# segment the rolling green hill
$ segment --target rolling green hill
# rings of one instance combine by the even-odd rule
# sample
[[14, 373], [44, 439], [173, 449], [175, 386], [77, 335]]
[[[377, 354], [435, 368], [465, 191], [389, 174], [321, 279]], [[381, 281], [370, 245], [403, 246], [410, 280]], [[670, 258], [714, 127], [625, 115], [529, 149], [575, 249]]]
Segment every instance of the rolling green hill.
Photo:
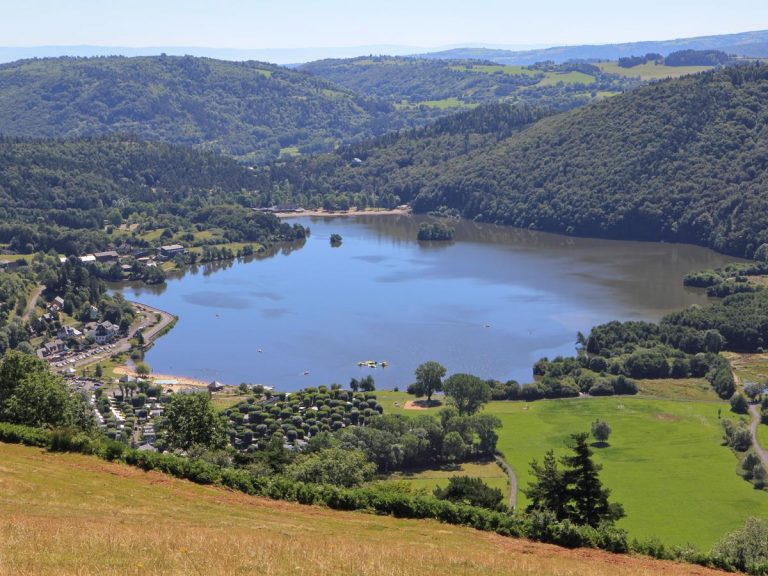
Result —
[[596, 92], [618, 92], [639, 84], [639, 80], [620, 77], [604, 73], [598, 67], [583, 63], [558, 66], [545, 64], [529, 67], [500, 65], [485, 60], [447, 60], [381, 56], [346, 59], [332, 59], [313, 62], [303, 65], [300, 69], [361, 94], [397, 103], [400, 110], [420, 106], [460, 109], [479, 104], [498, 101], [523, 102], [565, 110], [585, 103], [596, 97]]
[[118, 132], [132, 134], [142, 139], [192, 146], [257, 161], [278, 156], [282, 150], [293, 147], [305, 151], [328, 150], [340, 142], [380, 133], [407, 125], [403, 115], [388, 104], [362, 97], [310, 75], [269, 64], [256, 62], [228, 62], [205, 58], [160, 56], [156, 57], [54, 58], [26, 60], [0, 65], [0, 135], [54, 138], [91, 136]]
[[[382, 139], [346, 149], [310, 163], [269, 167], [273, 177], [290, 179], [294, 197], [339, 197], [339, 193], [354, 197], [391, 195], [401, 202], [411, 202], [416, 212], [450, 211], [468, 218], [554, 232], [597, 237], [694, 243], [739, 256], [750, 256], [758, 246], [768, 240], [768, 114], [768, 66], [753, 64], [663, 81], [559, 115], [548, 117], [522, 130], [508, 132], [496, 127], [505, 125], [512, 109], [503, 107], [474, 111], [448, 119], [442, 126]], [[470, 121], [486, 115], [482, 123]]]

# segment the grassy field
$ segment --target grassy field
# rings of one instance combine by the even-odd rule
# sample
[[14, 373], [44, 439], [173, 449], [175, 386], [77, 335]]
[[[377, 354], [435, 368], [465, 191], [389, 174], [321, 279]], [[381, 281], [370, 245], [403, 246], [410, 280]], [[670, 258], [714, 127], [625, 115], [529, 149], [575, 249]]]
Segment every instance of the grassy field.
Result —
[[477, 106], [477, 104], [468, 104], [454, 97], [438, 100], [422, 101], [413, 103], [414, 106], [425, 106], [438, 109], [463, 108], [473, 108]]
[[[518, 476], [519, 485], [524, 488], [529, 482], [529, 462], [534, 458], [541, 459], [546, 450], [554, 448], [557, 453], [564, 453], [563, 441], [573, 432], [589, 431], [594, 419], [606, 420], [613, 430], [608, 448], [596, 449], [596, 460], [604, 465], [602, 476], [605, 485], [612, 489], [614, 499], [624, 505], [628, 517], [619, 523], [634, 536], [643, 537], [657, 536], [669, 544], [692, 544], [706, 550], [725, 533], [736, 528], [750, 515], [768, 515], [768, 494], [757, 491], [735, 474], [737, 462], [730, 450], [721, 445], [722, 432], [718, 417], [718, 409], [727, 414], [727, 405], [717, 402], [678, 402], [624, 397], [619, 398], [562, 400], [533, 403], [494, 403], [488, 407], [504, 423], [498, 446]], [[519, 503], [525, 504], [525, 496], [519, 493]]]
[[561, 73], [553, 72], [547, 72], [544, 79], [543, 79], [535, 86], [539, 87], [556, 85], [561, 82], [566, 85], [577, 84], [592, 84], [596, 81], [593, 76], [580, 72], [574, 71]]
[[489, 65], [475, 65], [471, 66], [459, 65], [454, 66], [450, 66], [450, 69], [459, 72], [473, 72], [490, 74], [501, 73], [509, 75], [516, 75], [535, 76], [539, 74], [539, 72], [528, 68], [524, 66]]
[[573, 551], [426, 521], [402, 520], [359, 513], [347, 513], [256, 498], [212, 487], [206, 487], [79, 455], [46, 453], [38, 449], [0, 444], [0, 575], [37, 574], [119, 575], [176, 574], [218, 575], [222, 574], [371, 576], [476, 575], [492, 576], [555, 575], [616, 576], [647, 576], [664, 573], [675, 576], [720, 574], [703, 568], [585, 550]]
[[299, 156], [300, 154], [298, 147], [293, 146], [281, 148], [279, 155], [281, 158]]
[[[566, 453], [564, 442], [571, 432], [588, 432], [594, 419], [606, 420], [613, 429], [608, 448], [596, 450], [596, 460], [604, 465], [603, 480], [612, 489], [614, 498], [625, 506], [627, 517], [619, 523], [635, 537], [657, 536], [669, 544], [692, 544], [706, 550], [725, 533], [737, 527], [750, 515], [768, 515], [768, 494], [755, 490], [736, 474], [737, 460], [729, 450], [721, 445], [722, 433], [717, 410], [724, 416], [730, 415], [727, 403], [719, 401], [696, 380], [676, 382], [678, 389], [663, 391], [664, 385], [657, 381], [655, 393], [687, 395], [688, 400], [668, 400], [644, 397], [619, 397], [542, 401], [532, 403], [512, 402], [492, 402], [486, 407], [487, 412], [497, 415], [503, 423], [498, 447], [515, 471], [521, 488], [529, 483], [529, 462], [536, 457], [539, 461], [550, 447], [560, 454]], [[378, 399], [388, 413], [413, 414], [437, 414], [439, 408], [417, 411], [404, 409], [405, 403], [412, 398], [403, 393], [377, 392]], [[649, 383], [641, 383], [641, 391], [652, 392]], [[518, 503], [526, 505], [525, 495], [518, 493]], [[762, 426], [760, 434], [768, 435], [768, 426]]]
[[211, 398], [211, 402], [214, 408], [218, 411], [223, 411], [253, 396], [252, 394], [241, 394], [237, 387], [226, 387], [223, 391], [214, 393]]
[[505, 496], [505, 502], [509, 489], [509, 484], [507, 476], [495, 462], [479, 462], [477, 463], [465, 463], [454, 469], [431, 469], [398, 473], [391, 476], [389, 480], [406, 482], [416, 489], [422, 489], [430, 493], [437, 487], [445, 487], [452, 476], [468, 476], [482, 478], [486, 484], [494, 488], [498, 488]]
[[623, 68], [619, 66], [617, 62], [604, 62], [596, 64], [603, 72], [628, 77], [638, 77], [644, 80], [650, 80], [670, 78], [675, 78], [712, 69], [708, 66], [672, 67], [661, 65], [656, 65], [651, 62], [631, 68]]
[[642, 380], [638, 381], [638, 396], [651, 397], [658, 399], [700, 401], [710, 401], [717, 402], [719, 398], [706, 379], [701, 378], [699, 379], [672, 379]]

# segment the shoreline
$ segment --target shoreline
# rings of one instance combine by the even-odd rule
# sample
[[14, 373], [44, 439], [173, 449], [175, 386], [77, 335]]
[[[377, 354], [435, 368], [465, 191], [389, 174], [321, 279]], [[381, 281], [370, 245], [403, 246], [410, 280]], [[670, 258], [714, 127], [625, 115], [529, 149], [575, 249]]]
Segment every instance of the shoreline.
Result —
[[350, 217], [376, 215], [386, 216], [395, 215], [411, 215], [413, 211], [409, 208], [398, 208], [385, 210], [372, 209], [360, 210], [353, 208], [347, 211], [327, 211], [323, 209], [309, 210], [305, 210], [301, 212], [273, 212], [274, 215], [281, 219], [308, 217]]
[[[207, 388], [209, 383], [201, 380], [185, 376], [166, 374], [152, 373], [146, 376], [146, 379], [154, 382], [157, 380], [172, 382], [174, 383], [161, 383], [162, 386], [173, 389], [175, 392], [177, 388], [187, 388], [192, 387], [203, 388]], [[138, 377], [135, 371], [125, 365], [115, 367], [113, 371], [116, 374], [134, 377]]]

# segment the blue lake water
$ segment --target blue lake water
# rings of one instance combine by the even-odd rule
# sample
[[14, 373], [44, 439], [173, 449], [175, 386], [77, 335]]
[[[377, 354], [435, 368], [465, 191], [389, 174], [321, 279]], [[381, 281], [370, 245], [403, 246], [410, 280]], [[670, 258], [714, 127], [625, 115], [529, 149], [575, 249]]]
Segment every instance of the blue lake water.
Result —
[[[145, 358], [155, 372], [219, 380], [227, 384], [262, 383], [286, 390], [336, 382], [347, 385], [350, 378], [373, 374], [378, 388], [404, 387], [412, 381], [415, 367], [427, 360], [438, 360], [452, 373], [461, 371], [502, 380], [531, 381], [531, 366], [539, 357], [573, 353], [576, 333], [611, 319], [657, 319], [669, 311], [708, 301], [700, 291], [683, 288], [682, 277], [691, 270], [723, 265], [733, 259], [694, 246], [611, 241], [567, 237], [469, 222], [456, 223], [456, 241], [449, 244], [420, 244], [415, 240], [420, 218], [405, 216], [367, 216], [352, 218], [304, 218], [295, 220], [311, 228], [312, 234], [302, 247], [283, 248], [251, 261], [197, 267], [161, 287], [124, 288], [124, 296], [165, 310], [181, 317], [175, 328], [156, 342]], [[362, 360], [388, 361], [388, 368], [369, 369], [356, 366]], [[342, 234], [343, 246], [333, 249], [328, 243], [331, 233]]]

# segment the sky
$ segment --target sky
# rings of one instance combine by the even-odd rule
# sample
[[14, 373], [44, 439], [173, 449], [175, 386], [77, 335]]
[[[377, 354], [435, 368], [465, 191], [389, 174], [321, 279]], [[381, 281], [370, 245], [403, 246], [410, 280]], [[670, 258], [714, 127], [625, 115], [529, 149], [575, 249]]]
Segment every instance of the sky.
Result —
[[468, 44], [529, 46], [608, 43], [644, 40], [657, 40], [768, 29], [768, 0], [535, 0], [357, 0], [65, 0], [0, 0], [0, 46], [82, 45], [141, 47], [148, 46], [183, 46], [229, 48], [281, 48], [393, 45], [432, 48]]

